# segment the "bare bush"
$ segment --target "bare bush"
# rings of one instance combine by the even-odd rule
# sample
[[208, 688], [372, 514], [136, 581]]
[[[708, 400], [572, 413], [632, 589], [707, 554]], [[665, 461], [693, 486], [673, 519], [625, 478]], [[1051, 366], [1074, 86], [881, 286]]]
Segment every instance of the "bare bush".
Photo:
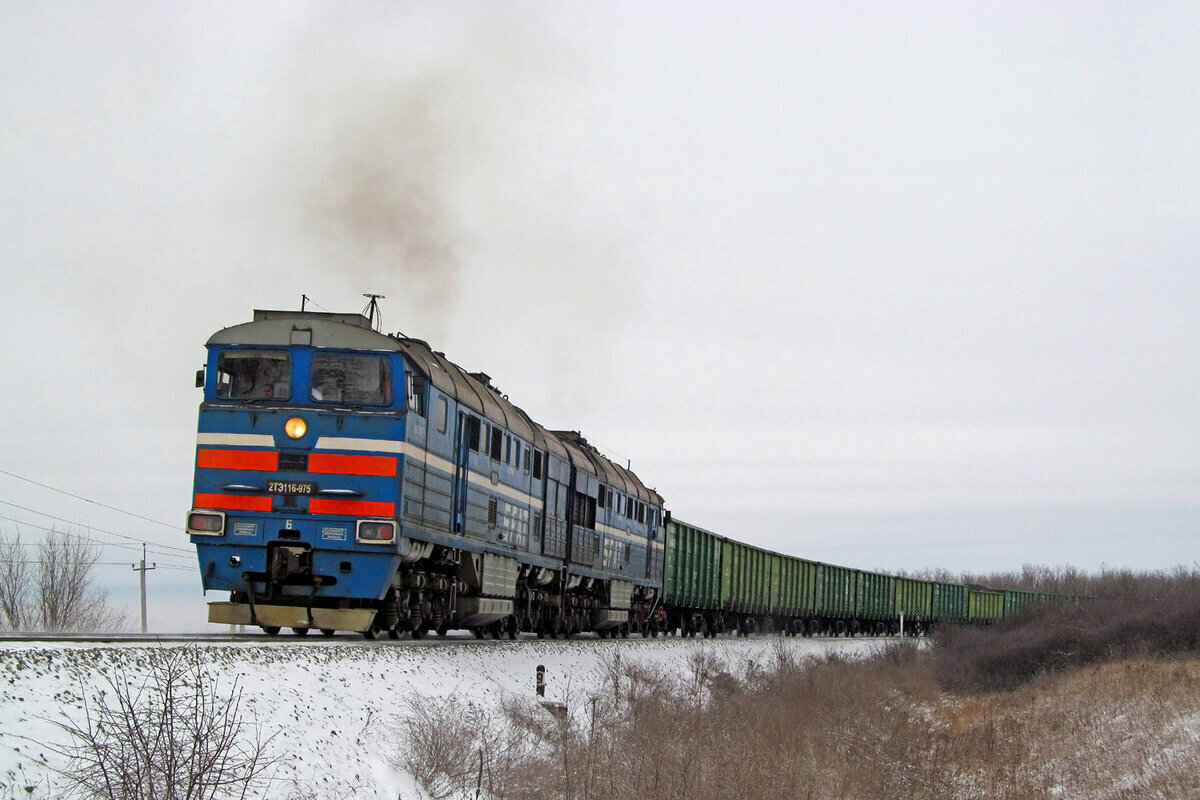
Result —
[[[1200, 710], [1200, 662], [1130, 662], [1075, 672], [1023, 687], [1012, 694], [953, 694], [942, 691], [933, 676], [929, 650], [906, 641], [862, 662], [836, 657], [797, 659], [778, 652], [772, 664], [736, 675], [712, 668], [701, 655], [692, 659], [695, 670], [728, 678], [727, 695], [710, 693], [703, 703], [695, 703], [698, 675], [665, 676], [653, 691], [604, 693], [574, 725], [557, 727], [536, 707], [526, 730], [540, 732], [544, 747], [508, 764], [515, 777], [495, 783], [491, 796], [500, 800], [717, 800], [787, 796], [815, 800], [838, 798], [982, 800], [1191, 798], [1200, 786], [1200, 756], [1195, 749], [1190, 722]], [[630, 663], [622, 663], [619, 685], [626, 686]], [[489, 746], [503, 751], [504, 742], [492, 741]], [[1102, 745], [1104, 754], [1081, 743]], [[567, 747], [576, 757], [562, 760]]]
[[1135, 572], [1129, 569], [1104, 567], [1096, 574], [1086, 573], [1073, 566], [1052, 567], [1025, 564], [1020, 571], [988, 573], [954, 573], [940, 569], [898, 574], [907, 577], [956, 584], [986, 586], [993, 589], [1005, 589], [1100, 598], [1115, 597], [1138, 598], [1162, 596], [1171, 592], [1200, 587], [1200, 564], [1191, 568], [1178, 566], [1168, 571]]
[[0, 612], [4, 613], [0, 621], [9, 630], [23, 630], [28, 628], [33, 609], [29, 599], [32, 585], [31, 572], [31, 565], [24, 552], [19, 531], [12, 539], [5, 535], [0, 535]]
[[451, 695], [445, 698], [412, 698], [397, 725], [399, 748], [388, 759], [392, 766], [411, 775], [426, 794], [435, 800], [453, 797], [491, 797], [520, 796], [527, 777], [521, 767], [550, 755], [561, 741], [562, 726], [535, 704], [510, 699], [497, 711]]
[[437, 800], [466, 792], [478, 780], [476, 766], [480, 763], [485, 741], [484, 737], [490, 721], [485, 711], [480, 707], [454, 697], [413, 699], [408, 702], [401, 730], [403, 747], [392, 759], [393, 765], [410, 773], [429, 796]]
[[3, 612], [3, 623], [11, 630], [74, 631], [110, 631], [128, 628], [128, 621], [124, 613], [109, 606], [107, 592], [94, 584], [94, 571], [102, 551], [102, 544], [72, 533], [49, 532], [37, 545], [34, 558], [27, 554], [19, 533], [12, 538], [0, 534], [0, 608]]
[[1138, 587], [1127, 597], [1110, 598], [1077, 605], [1031, 609], [990, 627], [945, 626], [935, 634], [936, 672], [944, 687], [962, 691], [1010, 690], [1042, 674], [1118, 659], [1200, 653], [1200, 586], [1185, 578], [1165, 589], [1156, 582]]
[[244, 797], [264, 782], [262, 772], [272, 764], [260, 726], [244, 722], [241, 715], [241, 690], [236, 679], [228, 691], [222, 691], [217, 681], [204, 671], [199, 652], [190, 648], [151, 651], [148, 676], [138, 684], [125, 675], [105, 676], [105, 687], [85, 702], [83, 719], [68, 717], [54, 723], [70, 737], [67, 745], [52, 748], [68, 759], [62, 772], [70, 797], [118, 800], [220, 800]]

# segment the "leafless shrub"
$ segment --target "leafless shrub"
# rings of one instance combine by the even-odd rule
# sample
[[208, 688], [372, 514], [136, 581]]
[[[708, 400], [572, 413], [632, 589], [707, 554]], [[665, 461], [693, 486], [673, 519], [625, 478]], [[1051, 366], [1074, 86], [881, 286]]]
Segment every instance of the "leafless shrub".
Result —
[[2, 622], [5, 627], [11, 630], [22, 630], [28, 627], [33, 609], [29, 600], [31, 585], [31, 565], [24, 552], [19, 531], [11, 540], [7, 535], [0, 535], [0, 610], [3, 614]]
[[533, 704], [510, 699], [498, 711], [451, 695], [445, 698], [415, 698], [409, 701], [399, 723], [399, 748], [389, 759], [392, 765], [409, 773], [430, 798], [522, 796], [518, 788], [525, 785], [527, 776], [522, 770], [523, 765], [542, 758], [551, 759], [561, 738], [561, 728], [545, 711]]
[[954, 690], [979, 691], [1011, 690], [1040, 675], [1104, 661], [1131, 657], [1164, 656], [1200, 653], [1200, 585], [1185, 577], [1166, 587], [1153, 580], [1150, 586], [1133, 587], [1130, 596], [1104, 599], [1078, 605], [1032, 609], [988, 628], [949, 626], [936, 632], [937, 673], [943, 685]]
[[202, 800], [246, 797], [248, 792], [264, 783], [262, 772], [272, 763], [259, 727], [242, 721], [241, 691], [236, 680], [227, 692], [204, 671], [199, 652], [190, 648], [151, 651], [149, 675], [139, 684], [122, 674], [104, 676], [104, 688], [85, 701], [83, 719], [66, 716], [55, 724], [70, 737], [68, 744], [51, 748], [68, 759], [62, 774], [68, 785], [67, 796], [80, 798]]
[[0, 534], [0, 609], [3, 613], [3, 623], [12, 630], [77, 631], [112, 631], [129, 627], [124, 613], [109, 606], [107, 592], [94, 584], [94, 569], [101, 555], [101, 545], [83, 536], [71, 533], [50, 532], [39, 542], [33, 556], [25, 552], [19, 531], [13, 538]]
[[489, 717], [481, 707], [451, 696], [446, 698], [421, 698], [408, 701], [401, 729], [401, 748], [392, 759], [393, 765], [410, 773], [429, 796], [437, 800], [465, 793], [477, 784], [477, 765], [481, 770]]
[[[545, 748], [509, 765], [521, 778], [497, 785], [493, 797], [508, 800], [724, 800], [729, 797], [868, 798], [875, 800], [906, 800], [915, 797], [1004, 800], [1054, 797], [1123, 800], [1142, 797], [1191, 798], [1200, 786], [1200, 754], [1196, 753], [1187, 720], [1200, 710], [1200, 662], [1097, 668], [1020, 688], [1016, 694], [949, 694], [938, 688], [928, 649], [902, 642], [871, 659], [851, 660], [833, 656], [803, 659], [777, 658], [754, 675], [727, 673], [730, 694], [694, 704], [695, 675], [681, 675], [663, 691], [624, 693], [620, 702], [597, 701], [594, 717], [566, 727], [531, 722], [525, 729], [542, 733]], [[1094, 741], [1113, 751], [1111, 757], [1079, 744]], [[629, 664], [623, 664], [620, 686], [625, 686]], [[563, 762], [565, 746], [576, 756]], [[692, 660], [706, 670], [703, 657]]]
[[1008, 589], [1066, 595], [1106, 598], [1150, 598], [1200, 587], [1200, 563], [1190, 568], [1180, 565], [1169, 571], [1151, 571], [1135, 572], [1129, 569], [1105, 567], [1095, 574], [1086, 573], [1073, 566], [1052, 567], [1025, 564], [1019, 571], [988, 573], [953, 573], [946, 570], [927, 570], [910, 573], [901, 572], [901, 576], [957, 584], [983, 585], [995, 589]]

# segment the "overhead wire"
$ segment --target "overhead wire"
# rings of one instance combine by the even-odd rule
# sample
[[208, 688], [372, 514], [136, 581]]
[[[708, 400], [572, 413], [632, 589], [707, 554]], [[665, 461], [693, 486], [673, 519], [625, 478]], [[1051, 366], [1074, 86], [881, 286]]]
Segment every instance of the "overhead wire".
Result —
[[122, 509], [69, 492], [0, 468], [0, 473], [37, 486], [113, 511], [176, 530], [180, 529], [178, 524], [168, 523], [141, 515], [127, 510]]
[[[194, 551], [185, 548], [150, 542], [146, 540], [88, 525], [87, 529], [96, 531], [120, 538], [159, 548], [163, 550], [173, 550], [190, 556]], [[31, 513], [71, 525], [80, 525], [80, 523], [4, 500], [0, 499], [0, 504], [10, 506]]]
[[[190, 573], [194, 571], [192, 568], [155, 562], [153, 569], [163, 569], [186, 572]], [[123, 566], [130, 565], [130, 561], [116, 562], [99, 562], [93, 562], [93, 566]], [[42, 566], [45, 562], [40, 561], [23, 560], [8, 563], [14, 563], [33, 566]]]
[[[43, 526], [38, 524], [0, 514], [0, 520], [6, 520], [21, 525], [79, 540], [86, 542], [98, 544], [103, 547], [111, 547], [139, 552], [141, 548], [131, 544], [124, 544], [117, 542], [108, 542], [101, 540], [92, 539], [86, 536]], [[152, 545], [146, 544], [146, 551], [163, 558], [176, 558], [181, 559], [192, 554], [185, 550], [179, 551], [185, 555], [177, 555], [173, 553], [163, 553], [154, 549]], [[139, 544], [145, 544], [139, 540], [133, 539]], [[8, 502], [0, 500], [0, 504]], [[31, 545], [36, 543], [27, 543]]]

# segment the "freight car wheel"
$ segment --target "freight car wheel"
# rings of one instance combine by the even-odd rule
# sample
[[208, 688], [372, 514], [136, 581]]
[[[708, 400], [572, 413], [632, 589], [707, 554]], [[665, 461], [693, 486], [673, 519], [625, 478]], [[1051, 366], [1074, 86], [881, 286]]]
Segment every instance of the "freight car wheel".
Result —
[[373, 627], [365, 629], [361, 632], [363, 637], [368, 640], [373, 640], [376, 636], [376, 631]]
[[280, 626], [262, 626], [262, 630], [269, 636], [277, 636], [281, 630]]
[[418, 640], [424, 637], [425, 631], [424, 627], [418, 626], [411, 631], [411, 639]]
[[305, 627], [292, 627], [292, 630], [295, 636], [301, 637], [306, 636], [309, 632], [309, 628]]
[[437, 627], [436, 631], [438, 636], [442, 638], [446, 637], [449, 629], [447, 624], [443, 623]]
[[389, 639], [396, 640], [400, 638], [400, 632], [397, 628], [393, 627], [387, 630], [387, 634]]
[[335, 632], [335, 629], [325, 628], [321, 628], [320, 633], [327, 638], [334, 636]]

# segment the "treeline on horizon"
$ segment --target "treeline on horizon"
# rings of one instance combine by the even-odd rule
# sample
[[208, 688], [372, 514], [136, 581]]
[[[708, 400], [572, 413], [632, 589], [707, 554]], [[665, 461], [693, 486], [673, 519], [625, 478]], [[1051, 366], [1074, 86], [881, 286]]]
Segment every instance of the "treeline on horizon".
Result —
[[901, 577], [955, 584], [981, 586], [998, 590], [1004, 589], [1103, 598], [1119, 597], [1140, 598], [1154, 598], [1173, 593], [1200, 591], [1200, 563], [1189, 568], [1179, 564], [1170, 570], [1136, 571], [1126, 568], [1102, 567], [1098, 573], [1090, 573], [1068, 565], [1054, 567], [1026, 564], [1018, 571], [985, 573], [965, 572], [957, 573], [943, 569], [933, 569], [895, 573]]

